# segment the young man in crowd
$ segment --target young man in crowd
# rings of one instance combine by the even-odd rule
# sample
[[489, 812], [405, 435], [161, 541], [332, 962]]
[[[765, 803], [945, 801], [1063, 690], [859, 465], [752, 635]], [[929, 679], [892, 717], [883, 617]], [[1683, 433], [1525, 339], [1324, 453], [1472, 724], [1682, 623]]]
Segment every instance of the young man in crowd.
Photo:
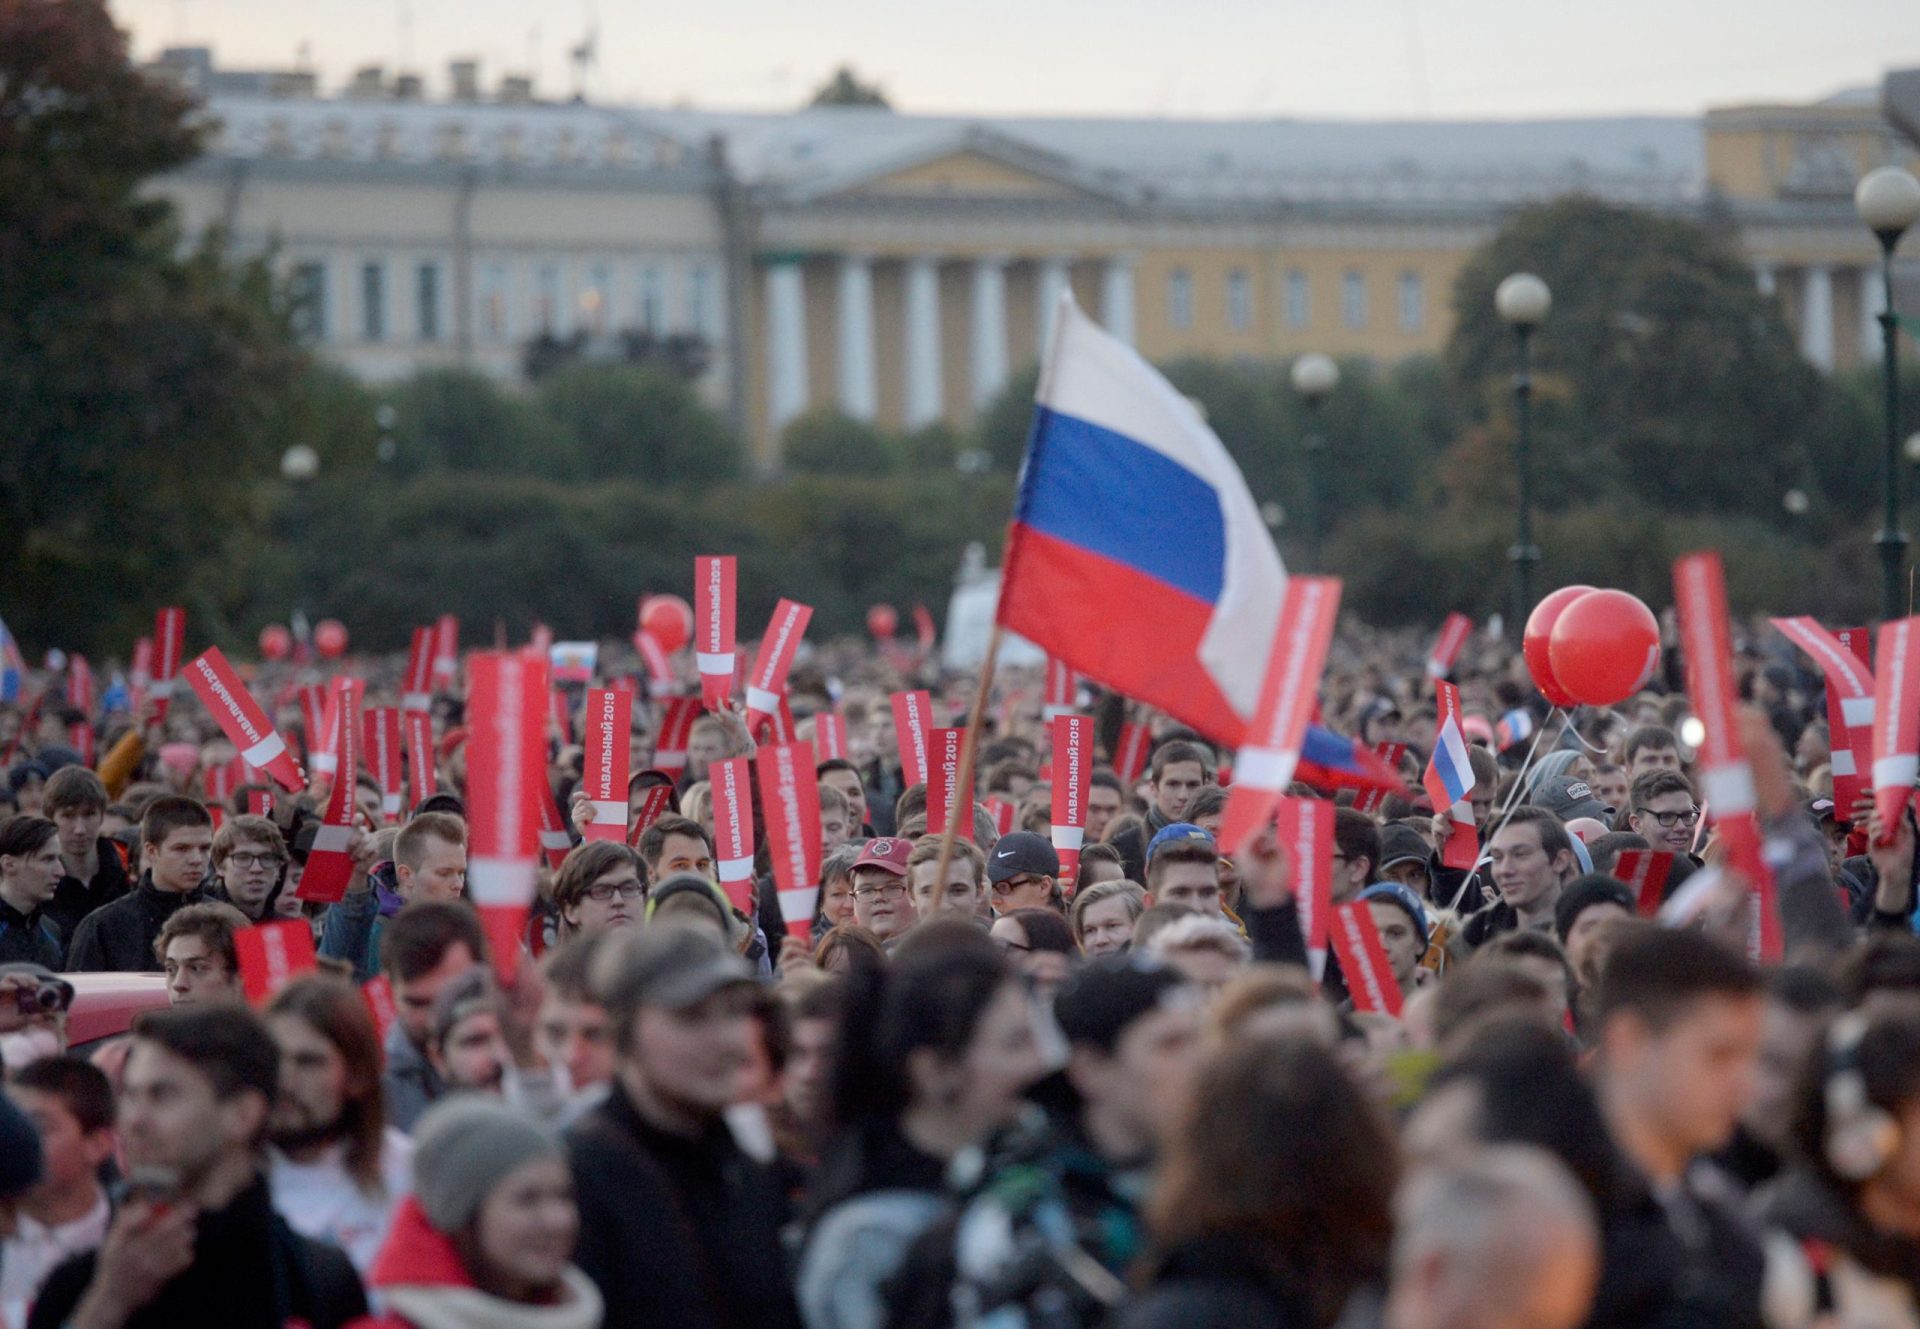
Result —
[[659, 818], [643, 832], [638, 848], [647, 869], [647, 881], [659, 884], [675, 874], [687, 872], [717, 880], [712, 841], [701, 824], [679, 815]]
[[299, 1234], [340, 1246], [364, 1280], [386, 1234], [396, 1205], [410, 1188], [410, 1142], [385, 1122], [378, 1033], [364, 999], [351, 985], [330, 976], [310, 975], [295, 979], [274, 996], [264, 1016], [279, 1051], [279, 1092], [269, 1122], [269, 1178], [275, 1208]]
[[1148, 832], [1157, 832], [1169, 825], [1184, 821], [1192, 796], [1213, 779], [1213, 762], [1211, 754], [1199, 744], [1182, 740], [1175, 740], [1163, 744], [1153, 753], [1148, 780], [1152, 801], [1148, 815]]
[[[489, 970], [477, 966], [450, 983], [439, 995], [434, 1008], [426, 1045], [429, 1061], [446, 1093], [479, 1093], [509, 1097], [514, 1060], [506, 1039], [507, 1011]], [[518, 1098], [516, 1085], [511, 1096]]]
[[1123, 812], [1126, 806], [1126, 795], [1118, 776], [1110, 770], [1100, 769], [1091, 773], [1087, 796], [1085, 838], [1087, 844], [1099, 843], [1111, 821]]
[[230, 816], [215, 835], [212, 847], [212, 862], [216, 880], [209, 893], [210, 898], [232, 905], [254, 923], [271, 918], [274, 904], [290, 856], [279, 827], [266, 817], [251, 815]]
[[1429, 926], [1425, 909], [1412, 891], [1399, 883], [1383, 882], [1367, 888], [1362, 895], [1394, 978], [1402, 993], [1409, 996], [1432, 974], [1420, 965], [1429, 945]]
[[1382, 839], [1380, 829], [1370, 817], [1352, 808], [1336, 808], [1334, 818], [1334, 845], [1332, 855], [1332, 899], [1335, 904], [1349, 903], [1358, 899], [1363, 890], [1380, 878], [1377, 869], [1382, 857]]
[[1551, 931], [1562, 885], [1578, 870], [1569, 836], [1559, 819], [1545, 809], [1525, 805], [1515, 808], [1494, 834], [1487, 850], [1497, 899], [1467, 920], [1461, 936], [1468, 946], [1478, 947], [1502, 933], [1519, 929]]
[[604, 946], [603, 934], [574, 938], [550, 952], [542, 961], [543, 992], [533, 1027], [533, 1046], [544, 1066], [563, 1122], [598, 1102], [613, 1074], [613, 1049], [610, 1019], [591, 987], [591, 967]]
[[598, 1284], [606, 1304], [605, 1329], [797, 1329], [799, 1321], [779, 1238], [785, 1208], [773, 1173], [741, 1152], [722, 1114], [739, 1099], [752, 1052], [754, 975], [749, 962], [700, 930], [665, 925], [610, 937], [594, 968], [594, 984], [612, 1021], [616, 1053], [615, 1077], [607, 1099], [573, 1127], [568, 1136], [580, 1212], [580, 1240], [575, 1260]]
[[1682, 770], [1679, 740], [1672, 730], [1659, 725], [1643, 725], [1628, 733], [1623, 749], [1623, 756], [1629, 785], [1650, 771], [1665, 770], [1678, 772]]
[[896, 837], [881, 837], [868, 841], [854, 863], [852, 873], [855, 919], [889, 947], [912, 927], [916, 917], [914, 901], [907, 884], [908, 860], [913, 847], [909, 841]]
[[915, 843], [907, 859], [908, 883], [916, 922], [941, 917], [978, 918], [984, 910], [987, 894], [987, 861], [980, 848], [967, 839], [955, 837], [944, 883], [935, 881], [941, 852], [941, 837], [924, 836]]
[[6, 1090], [38, 1131], [45, 1168], [39, 1182], [20, 1199], [17, 1229], [0, 1247], [0, 1324], [25, 1326], [28, 1309], [48, 1275], [63, 1261], [97, 1248], [105, 1236], [112, 1209], [98, 1174], [114, 1150], [112, 1089], [103, 1071], [76, 1057], [45, 1057], [11, 1072]]
[[152, 971], [158, 967], [153, 944], [168, 917], [181, 907], [205, 899], [203, 885], [210, 861], [213, 833], [211, 817], [199, 801], [173, 794], [153, 799], [141, 819], [141, 877], [137, 886], [127, 895], [88, 914], [77, 927], [69, 946], [65, 966], [72, 971]]
[[64, 874], [48, 911], [66, 944], [85, 915], [126, 895], [132, 887], [124, 845], [100, 833], [110, 800], [100, 778], [82, 765], [71, 765], [56, 771], [46, 783], [42, 812], [58, 826]]
[[0, 963], [29, 962], [56, 971], [63, 969], [63, 938], [49, 911], [64, 873], [56, 823], [37, 816], [16, 816], [0, 824]]
[[1626, 828], [1642, 837], [1655, 848], [1669, 851], [1680, 857], [1691, 857], [1700, 814], [1691, 782], [1676, 769], [1658, 768], [1647, 771], [1634, 780], [1629, 793]]
[[391, 987], [396, 1019], [386, 1038], [383, 1085], [388, 1119], [400, 1130], [409, 1130], [426, 1107], [444, 1092], [444, 1084], [429, 1058], [427, 1049], [436, 1004], [446, 988], [487, 959], [485, 936], [476, 912], [464, 902], [428, 901], [398, 913], [382, 936], [381, 967]]
[[1220, 884], [1218, 848], [1213, 838], [1198, 826], [1175, 822], [1156, 832], [1147, 849], [1146, 883], [1149, 900], [1156, 905], [1176, 905], [1210, 914], [1223, 914], [1226, 906]]
[[998, 839], [987, 859], [986, 872], [994, 914], [1003, 916], [1022, 908], [1058, 907], [1060, 863], [1057, 852], [1048, 838], [1030, 831], [1016, 831]]
[[245, 1000], [235, 937], [251, 923], [230, 904], [207, 902], [183, 907], [168, 918], [154, 944], [155, 955], [167, 980], [169, 1004], [183, 1006], [218, 1001]]
[[321, 956], [347, 960], [353, 965], [356, 981], [365, 982], [373, 976], [382, 948], [383, 930], [406, 908], [423, 902], [460, 900], [464, 897], [467, 850], [466, 823], [449, 812], [426, 812], [410, 820], [393, 840], [392, 890], [379, 879], [385, 874], [377, 868], [362, 877], [357, 871], [343, 900], [329, 907], [324, 918], [318, 950]]
[[279, 1326], [297, 1319], [316, 1329], [337, 1329], [366, 1313], [364, 1294], [352, 1265], [337, 1248], [299, 1236], [273, 1211], [260, 1151], [278, 1088], [278, 1049], [260, 1020], [239, 1003], [147, 1012], [138, 1019], [124, 1073], [117, 1123], [128, 1174], [136, 1183], [98, 1250], [65, 1262], [50, 1275], [28, 1321], [29, 1329], [171, 1329], [216, 1315], [223, 1323]]
[[818, 784], [822, 830], [822, 853], [830, 853], [858, 832], [858, 824], [846, 797], [840, 790], [824, 782]]
[[850, 816], [849, 838], [871, 838], [872, 831], [867, 813], [865, 790], [858, 767], [844, 758], [834, 758], [821, 762], [816, 768], [816, 776], [821, 786], [835, 788], [846, 801]]

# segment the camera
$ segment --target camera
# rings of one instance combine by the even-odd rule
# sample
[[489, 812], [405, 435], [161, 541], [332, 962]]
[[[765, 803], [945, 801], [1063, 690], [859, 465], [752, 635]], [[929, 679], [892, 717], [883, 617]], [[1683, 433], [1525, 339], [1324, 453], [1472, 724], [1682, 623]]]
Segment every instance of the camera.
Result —
[[58, 978], [46, 977], [37, 979], [32, 986], [16, 989], [15, 997], [18, 1011], [26, 1016], [55, 1014], [67, 1010], [71, 1004], [76, 991], [72, 985]]

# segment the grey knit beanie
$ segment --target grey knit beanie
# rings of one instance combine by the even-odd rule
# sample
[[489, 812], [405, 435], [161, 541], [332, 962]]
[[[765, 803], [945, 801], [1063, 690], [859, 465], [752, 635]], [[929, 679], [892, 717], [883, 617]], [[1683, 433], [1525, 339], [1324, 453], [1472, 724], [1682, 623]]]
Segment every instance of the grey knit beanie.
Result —
[[462, 1094], [441, 1101], [423, 1115], [416, 1130], [412, 1162], [414, 1190], [427, 1217], [436, 1229], [452, 1234], [469, 1224], [492, 1189], [509, 1174], [533, 1159], [564, 1155], [560, 1139], [543, 1126], [485, 1095]]

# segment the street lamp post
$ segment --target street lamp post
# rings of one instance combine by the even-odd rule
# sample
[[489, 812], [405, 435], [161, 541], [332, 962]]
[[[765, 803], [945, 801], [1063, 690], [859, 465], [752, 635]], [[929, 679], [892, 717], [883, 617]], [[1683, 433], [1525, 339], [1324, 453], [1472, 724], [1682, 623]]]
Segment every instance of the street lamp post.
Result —
[[320, 471], [320, 458], [315, 448], [303, 443], [296, 443], [285, 450], [280, 460], [280, 473], [293, 490], [293, 504], [291, 541], [295, 562], [295, 605], [293, 617], [295, 623], [305, 625], [304, 595], [304, 553], [307, 530], [307, 490]]
[[1318, 493], [1321, 458], [1326, 446], [1321, 429], [1321, 408], [1339, 383], [1339, 367], [1330, 355], [1314, 352], [1300, 356], [1293, 364], [1290, 375], [1292, 384], [1306, 404], [1308, 413], [1303, 445], [1306, 463], [1305, 483], [1302, 498], [1306, 551], [1307, 572], [1321, 572], [1321, 506]]
[[1868, 173], [1858, 184], [1855, 195], [1856, 210], [1882, 244], [1883, 308], [1878, 317], [1883, 340], [1885, 405], [1884, 521], [1875, 541], [1880, 551], [1883, 571], [1883, 621], [1892, 621], [1904, 615], [1901, 587], [1908, 538], [1900, 522], [1901, 488], [1899, 476], [1898, 331], [1892, 276], [1893, 255], [1901, 237], [1920, 217], [1920, 180], [1898, 167], [1884, 167]]
[[1513, 621], [1517, 625], [1524, 623], [1534, 601], [1532, 590], [1533, 568], [1541, 559], [1541, 552], [1532, 537], [1532, 482], [1530, 460], [1531, 379], [1530, 350], [1531, 335], [1550, 310], [1551, 294], [1545, 282], [1531, 273], [1514, 273], [1502, 280], [1495, 292], [1497, 314], [1513, 328], [1518, 348], [1514, 384], [1517, 425], [1516, 458], [1518, 486], [1517, 537], [1508, 554], [1514, 566], [1515, 601]]

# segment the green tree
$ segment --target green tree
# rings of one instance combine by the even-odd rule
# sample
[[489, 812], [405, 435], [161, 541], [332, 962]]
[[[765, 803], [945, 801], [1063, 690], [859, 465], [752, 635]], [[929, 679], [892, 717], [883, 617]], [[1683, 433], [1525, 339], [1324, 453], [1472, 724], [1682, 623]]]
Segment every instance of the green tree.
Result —
[[185, 599], [197, 628], [218, 622], [243, 593], [234, 549], [258, 514], [259, 492], [286, 441], [267, 428], [303, 363], [264, 265], [225, 263], [215, 239], [183, 256], [170, 205], [141, 192], [146, 179], [189, 161], [199, 148], [188, 99], [137, 72], [102, 0], [0, 0], [0, 412], [7, 443], [0, 451], [0, 604], [28, 642], [123, 650], [162, 602]]
[[579, 442], [568, 429], [542, 414], [530, 399], [508, 393], [488, 377], [471, 370], [441, 369], [418, 372], [398, 385], [387, 400], [394, 410], [395, 474], [409, 477], [436, 470], [521, 474], [560, 479], [579, 478], [582, 468]]
[[1801, 358], [1776, 305], [1760, 296], [1726, 233], [1685, 220], [1573, 197], [1517, 214], [1463, 269], [1455, 285], [1456, 322], [1446, 356], [1460, 389], [1501, 443], [1512, 440], [1511, 376], [1515, 361], [1514, 335], [1494, 311], [1494, 288], [1510, 272], [1531, 270], [1546, 281], [1554, 294], [1551, 312], [1533, 337], [1538, 407], [1534, 434], [1543, 501], [1550, 507], [1596, 501], [1661, 511], [1743, 513], [1768, 520], [1779, 513], [1782, 493], [1807, 479], [1807, 446], [1826, 414], [1826, 386]]
[[891, 109], [891, 103], [879, 85], [862, 81], [850, 65], [843, 65], [810, 97], [809, 106], [865, 106]]
[[734, 478], [742, 472], [745, 458], [742, 442], [687, 381], [663, 369], [604, 365], [581, 365], [558, 372], [540, 384], [535, 401], [550, 426], [548, 436], [573, 438], [579, 455], [593, 474], [634, 476], [660, 483], [699, 485]]
[[788, 426], [783, 437], [783, 460], [788, 471], [805, 474], [878, 477], [899, 469], [902, 446], [871, 424], [831, 408], [821, 408], [799, 417]]

